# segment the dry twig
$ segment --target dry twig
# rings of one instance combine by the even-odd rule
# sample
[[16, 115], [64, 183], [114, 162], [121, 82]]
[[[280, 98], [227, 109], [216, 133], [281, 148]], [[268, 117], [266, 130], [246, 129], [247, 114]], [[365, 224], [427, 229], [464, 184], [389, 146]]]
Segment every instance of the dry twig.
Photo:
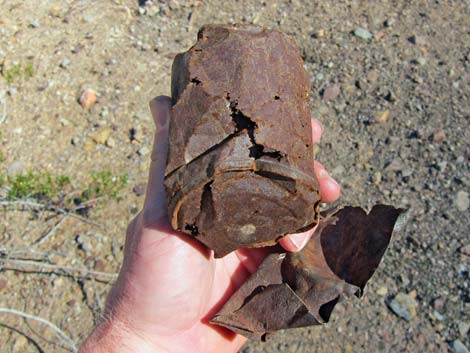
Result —
[[1, 92], [0, 93], [0, 101], [2, 104], [2, 114], [0, 118], [0, 124], [1, 124], [6, 120], [7, 114], [7, 104], [6, 97], [5, 93]]
[[45, 204], [32, 201], [28, 200], [15, 200], [13, 201], [0, 201], [0, 206], [6, 206], [4, 207], [13, 206], [20, 206], [29, 207], [35, 209], [44, 209], [52, 211], [81, 220], [82, 222], [90, 224], [102, 229], [105, 228], [100, 224], [95, 222], [81, 216], [73, 212], [84, 207], [81, 205], [77, 206], [77, 208], [72, 210], [68, 210], [49, 204]]
[[[63, 266], [37, 261], [30, 260], [14, 259], [5, 258], [0, 260], [0, 265], [5, 266], [3, 265], [8, 264], [20, 267], [33, 267], [47, 269], [59, 272], [60, 273], [65, 273], [71, 276], [76, 276], [77, 274], [83, 277], [99, 277], [105, 279], [109, 282], [115, 280], [117, 277], [117, 273], [111, 273], [91, 270], [84, 268], [77, 268], [69, 266]], [[15, 268], [10, 268], [10, 270], [15, 270]]]
[[42, 235], [37, 239], [33, 242], [33, 245], [38, 245], [42, 243], [47, 240], [50, 236], [54, 234], [54, 233], [60, 226], [65, 220], [67, 218], [68, 214], [65, 214], [60, 220], [54, 224], [54, 226], [50, 228], [47, 232]]
[[0, 313], [12, 314], [18, 316], [39, 322], [47, 326], [51, 329], [69, 346], [70, 350], [75, 353], [79, 351], [74, 341], [69, 337], [59, 328], [54, 324], [40, 317], [32, 315], [19, 311], [13, 309], [5, 308], [0, 307]]

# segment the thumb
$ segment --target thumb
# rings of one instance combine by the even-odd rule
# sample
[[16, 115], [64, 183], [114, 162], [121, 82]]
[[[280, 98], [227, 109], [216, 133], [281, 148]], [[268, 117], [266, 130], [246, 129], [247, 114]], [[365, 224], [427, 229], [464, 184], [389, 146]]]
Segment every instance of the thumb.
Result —
[[155, 98], [149, 103], [151, 112], [155, 123], [156, 129], [151, 157], [151, 162], [149, 172], [149, 176], [144, 204], [144, 223], [147, 225], [158, 223], [164, 220], [167, 221], [167, 210], [166, 197], [164, 185], [164, 176], [168, 150], [168, 134], [170, 121], [171, 103], [171, 99], [166, 96], [160, 96]]

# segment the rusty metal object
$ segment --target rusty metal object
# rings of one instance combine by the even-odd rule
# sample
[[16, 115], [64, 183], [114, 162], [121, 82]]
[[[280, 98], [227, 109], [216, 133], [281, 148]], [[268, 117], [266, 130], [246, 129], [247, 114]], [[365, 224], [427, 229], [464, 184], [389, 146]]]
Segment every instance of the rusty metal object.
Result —
[[200, 29], [197, 42], [190, 50], [175, 57], [172, 70], [172, 107], [169, 135], [170, 139], [165, 181], [170, 219], [173, 228], [191, 235], [215, 251], [215, 257], [221, 257], [238, 248], [273, 245], [283, 235], [311, 229], [318, 222], [319, 187], [313, 176], [313, 157], [308, 100], [309, 84], [298, 47], [291, 38], [280, 32], [249, 25], [211, 26]]
[[232, 296], [224, 306], [213, 318], [211, 322], [230, 329], [247, 337], [265, 340], [269, 335], [278, 330], [322, 324], [328, 321], [336, 303], [344, 298], [354, 294], [361, 295], [363, 288], [378, 266], [389, 243], [392, 233], [402, 222], [399, 218], [403, 211], [390, 206], [375, 205], [369, 214], [359, 207], [346, 207], [325, 216], [320, 222], [312, 238], [303, 250], [297, 253], [286, 254], [279, 248], [267, 257], [258, 269]]

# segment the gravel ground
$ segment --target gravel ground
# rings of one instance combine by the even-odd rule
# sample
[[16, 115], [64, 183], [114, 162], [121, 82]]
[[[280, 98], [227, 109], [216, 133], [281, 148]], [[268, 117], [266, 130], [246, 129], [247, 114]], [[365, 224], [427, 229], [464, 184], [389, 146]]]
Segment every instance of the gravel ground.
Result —
[[[282, 332], [267, 343], [249, 342], [241, 352], [465, 352], [470, 346], [470, 242], [469, 238], [470, 146], [470, 38], [468, 1], [252, 1], [156, 1], [106, 0], [98, 1], [0, 0], [0, 102], [6, 101], [6, 117], [0, 125], [0, 174], [13, 176], [28, 170], [69, 176], [73, 181], [68, 192], [72, 194], [90, 179], [91, 172], [106, 170], [129, 178], [119, 197], [99, 198], [83, 219], [69, 216], [42, 242], [36, 241], [56, 224], [58, 213], [52, 210], [30, 211], [28, 207], [6, 207], [1, 211], [0, 240], [0, 306], [34, 314], [55, 323], [77, 343], [86, 335], [101, 312], [111, 276], [119, 270], [126, 224], [141, 207], [153, 128], [147, 104], [153, 96], [170, 93], [170, 69], [173, 56], [193, 45], [198, 28], [207, 23], [255, 23], [293, 34], [301, 48], [311, 82], [312, 114], [322, 122], [325, 134], [316, 154], [343, 186], [341, 203], [369, 205], [381, 202], [408, 208], [411, 212], [407, 228], [396, 236], [382, 265], [366, 289], [364, 297], [339, 305], [326, 326]], [[0, 345], [2, 352], [67, 352], [64, 343], [45, 326], [0, 312]], [[96, 91], [97, 101], [88, 110], [82, 109], [78, 101], [84, 89]], [[67, 271], [68, 267], [100, 271], [96, 275]]]

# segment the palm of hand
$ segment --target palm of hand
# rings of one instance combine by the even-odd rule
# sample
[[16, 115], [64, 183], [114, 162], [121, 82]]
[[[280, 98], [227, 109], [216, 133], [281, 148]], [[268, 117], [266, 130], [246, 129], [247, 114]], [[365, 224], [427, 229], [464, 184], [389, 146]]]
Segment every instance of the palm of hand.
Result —
[[[124, 260], [119, 277], [108, 298], [105, 314], [109, 322], [98, 327], [89, 339], [89, 345], [99, 344], [100, 339], [106, 339], [106, 331], [118, 331], [107, 335], [112, 344], [120, 348], [112, 351], [192, 353], [236, 353], [247, 339], [228, 330], [208, 323], [210, 319], [258, 266], [267, 254], [268, 249], [240, 249], [220, 259], [214, 259], [210, 251], [195, 240], [172, 229], [168, 221], [165, 191], [163, 185], [167, 151], [169, 118], [171, 103], [169, 97], [159, 97], [150, 103], [157, 128], [144, 209], [130, 224], [127, 231]], [[315, 162], [314, 172], [319, 184], [323, 202], [331, 202], [339, 197], [340, 188], [319, 163]], [[311, 230], [304, 233], [288, 235], [279, 241], [286, 251], [300, 250], [313, 233]], [[321, 127], [317, 121], [312, 120], [312, 141], [317, 144], [320, 139]], [[130, 343], [131, 347], [121, 347], [126, 340]], [[114, 339], [117, 334], [128, 338]]]
[[117, 295], [111, 296], [112, 306], [120, 308], [119, 302], [123, 300], [132, 302], [132, 312], [114, 312], [119, 317], [124, 317], [128, 325], [152, 341], [152, 344], [166, 351], [176, 352], [175, 347], [184, 352], [211, 352], [217, 347], [217, 352], [236, 352], [242, 346], [246, 339], [225, 329], [207, 323], [223, 304], [257, 267], [267, 253], [265, 249], [240, 249], [220, 259], [214, 259], [208, 250], [202, 247], [198, 242], [167, 228], [164, 224], [151, 227], [140, 227], [141, 218], [137, 217], [129, 229], [126, 246], [133, 251], [126, 257], [120, 277], [114, 291]]

